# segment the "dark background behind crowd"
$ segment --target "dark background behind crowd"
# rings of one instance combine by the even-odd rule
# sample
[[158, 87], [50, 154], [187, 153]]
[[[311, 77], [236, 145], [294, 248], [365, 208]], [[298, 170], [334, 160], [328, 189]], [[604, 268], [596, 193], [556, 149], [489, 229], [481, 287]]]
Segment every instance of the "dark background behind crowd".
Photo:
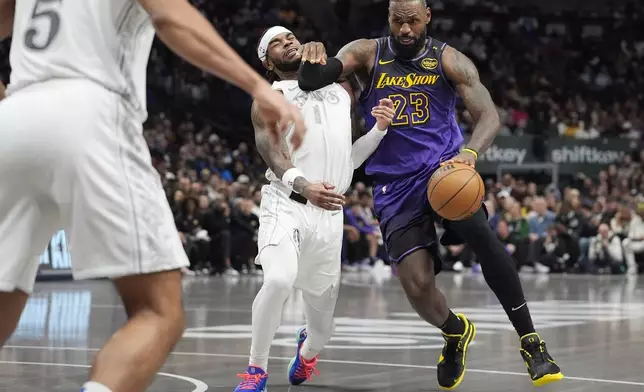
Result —
[[[486, 179], [490, 222], [521, 270], [539, 272], [635, 273], [644, 256], [644, 184], [642, 142], [644, 134], [644, 37], [640, 32], [644, 16], [644, 6], [638, 2], [593, 0], [560, 2], [527, 0], [508, 2], [466, 0], [429, 1], [434, 15], [428, 33], [466, 53], [476, 64], [497, 105], [502, 123], [501, 135], [532, 135], [545, 142], [550, 138], [600, 139], [609, 137], [633, 139], [634, 151], [627, 151], [621, 163], [609, 166], [594, 177], [581, 175], [552, 184], [535, 174]], [[254, 267], [261, 185], [265, 184], [265, 165], [253, 146], [249, 97], [239, 90], [192, 67], [156, 41], [148, 70], [149, 119], [144, 128], [155, 166], [160, 173], [193, 267], [185, 273], [262, 273]], [[291, 28], [301, 41], [323, 41], [331, 55], [352, 39], [386, 35], [387, 0], [325, 0], [321, 1], [235, 0], [192, 0], [233, 47], [261, 72], [254, 48], [264, 28], [278, 24]], [[368, 178], [358, 170], [345, 213], [345, 245], [342, 259], [347, 270], [372, 268], [388, 264], [373, 209]], [[441, 249], [448, 266], [457, 271], [478, 268], [475, 258], [464, 245]], [[8, 41], [0, 45], [0, 78], [8, 83]], [[457, 117], [465, 134], [471, 131], [471, 118], [461, 105]]]

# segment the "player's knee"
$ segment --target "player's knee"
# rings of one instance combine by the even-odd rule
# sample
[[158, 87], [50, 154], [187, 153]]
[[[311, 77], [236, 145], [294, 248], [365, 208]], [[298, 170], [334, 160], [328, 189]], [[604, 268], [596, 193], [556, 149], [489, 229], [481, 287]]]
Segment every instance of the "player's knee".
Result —
[[429, 273], [416, 273], [406, 278], [405, 286], [405, 290], [407, 294], [410, 298], [422, 300], [429, 300], [434, 295], [435, 289], [435, 284], [434, 277]]
[[485, 212], [481, 209], [471, 217], [460, 221], [449, 221], [449, 229], [454, 231], [456, 233], [464, 240], [469, 241], [473, 239], [481, 239], [485, 241], [488, 241], [496, 237], [489, 224]]
[[182, 275], [180, 271], [167, 271], [154, 274], [120, 278], [114, 282], [122, 298], [128, 319], [144, 318], [154, 326], [159, 335], [175, 343], [182, 337], [186, 323], [182, 300], [182, 287], [181, 283]]
[[172, 312], [168, 312], [162, 316], [162, 320], [160, 322], [167, 337], [176, 344], [182, 337], [186, 327], [186, 322], [185, 313], [182, 307], [174, 309]]
[[266, 273], [264, 277], [264, 286], [271, 291], [275, 291], [285, 293], [290, 293], [294, 286], [296, 278], [296, 271], [285, 269], [280, 269], [276, 271], [271, 271], [271, 273]]

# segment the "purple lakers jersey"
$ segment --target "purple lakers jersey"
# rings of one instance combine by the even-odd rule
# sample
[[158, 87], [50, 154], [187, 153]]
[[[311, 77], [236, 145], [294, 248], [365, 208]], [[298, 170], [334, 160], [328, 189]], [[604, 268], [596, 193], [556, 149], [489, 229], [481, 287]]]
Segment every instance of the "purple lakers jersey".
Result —
[[366, 173], [372, 176], [377, 184], [384, 184], [406, 177], [424, 177], [439, 167], [440, 162], [457, 154], [463, 142], [463, 138], [455, 117], [455, 103], [458, 95], [442, 71], [441, 57], [446, 44], [428, 37], [426, 50], [415, 59], [407, 61], [395, 57], [388, 36], [377, 40], [378, 48], [370, 86], [364, 90], [360, 99], [361, 107], [367, 123], [367, 129], [371, 129], [376, 121], [371, 114], [372, 107], [377, 106], [380, 99], [389, 98], [394, 102], [396, 114], [385, 138], [371, 157], [366, 166]]

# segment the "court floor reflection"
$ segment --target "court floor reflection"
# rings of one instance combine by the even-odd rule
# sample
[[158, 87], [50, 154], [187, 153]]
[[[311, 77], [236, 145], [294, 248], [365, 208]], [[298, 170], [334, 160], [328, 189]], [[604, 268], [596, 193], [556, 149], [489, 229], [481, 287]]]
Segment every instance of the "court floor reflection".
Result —
[[[333, 338], [323, 353], [319, 368], [322, 374], [307, 386], [289, 387], [286, 380], [286, 367], [295, 350], [294, 333], [303, 322], [302, 297], [296, 292], [289, 298], [271, 355], [269, 389], [273, 391], [438, 391], [434, 367], [442, 344], [440, 333], [419, 319], [408, 304], [397, 280], [382, 273], [345, 274], [336, 313], [336, 330]], [[544, 389], [550, 391], [644, 391], [644, 279], [635, 277], [591, 276], [546, 276], [526, 275], [522, 278], [536, 325], [567, 377], [565, 381]], [[84, 379], [96, 350], [126, 319], [119, 300], [108, 281], [39, 283], [21, 319], [16, 333], [0, 353], [0, 391], [76, 391]], [[184, 283], [188, 327], [182, 340], [150, 391], [162, 392], [201, 391], [232, 391], [237, 383], [236, 374], [245, 369], [250, 342], [252, 301], [261, 284], [261, 278], [245, 276], [233, 278], [188, 278]], [[439, 283], [453, 309], [463, 312], [478, 325], [478, 334], [470, 353], [466, 378], [459, 390], [508, 392], [532, 390], [518, 351], [518, 339], [502, 309], [480, 274], [440, 274]]]

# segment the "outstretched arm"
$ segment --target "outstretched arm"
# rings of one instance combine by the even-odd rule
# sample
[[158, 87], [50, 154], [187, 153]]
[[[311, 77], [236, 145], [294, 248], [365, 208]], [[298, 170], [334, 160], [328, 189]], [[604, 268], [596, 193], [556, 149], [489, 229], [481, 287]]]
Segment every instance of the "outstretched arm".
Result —
[[370, 73], [374, 66], [374, 62], [377, 50], [377, 41], [374, 39], [359, 39], [349, 43], [342, 48], [340, 50], [335, 57], [337, 59], [342, 63], [343, 69], [341, 74], [341, 78], [346, 78], [352, 73], [364, 69]]
[[3, 40], [7, 38], [11, 35], [13, 27], [15, 8], [15, 0], [0, 0], [0, 40]]
[[[374, 65], [373, 63], [377, 52], [377, 42], [372, 39], [359, 39], [344, 46], [338, 53], [336, 57], [323, 61], [322, 60], [326, 55], [326, 51], [315, 51], [318, 58], [313, 58], [303, 57], [303, 62], [300, 68], [298, 81], [301, 89], [305, 91], [313, 91], [338, 81], [357, 71], [364, 69], [370, 72]], [[307, 51], [307, 45], [322, 45], [318, 43], [310, 43], [304, 45], [303, 52]]]
[[500, 129], [500, 122], [498, 113], [487, 88], [481, 83], [478, 71], [473, 62], [462, 53], [448, 46], [443, 52], [443, 69], [447, 78], [452, 81], [463, 100], [465, 106], [474, 121], [473, 133], [465, 151], [473, 150], [472, 155], [476, 158], [479, 153], [483, 153], [493, 142]]

